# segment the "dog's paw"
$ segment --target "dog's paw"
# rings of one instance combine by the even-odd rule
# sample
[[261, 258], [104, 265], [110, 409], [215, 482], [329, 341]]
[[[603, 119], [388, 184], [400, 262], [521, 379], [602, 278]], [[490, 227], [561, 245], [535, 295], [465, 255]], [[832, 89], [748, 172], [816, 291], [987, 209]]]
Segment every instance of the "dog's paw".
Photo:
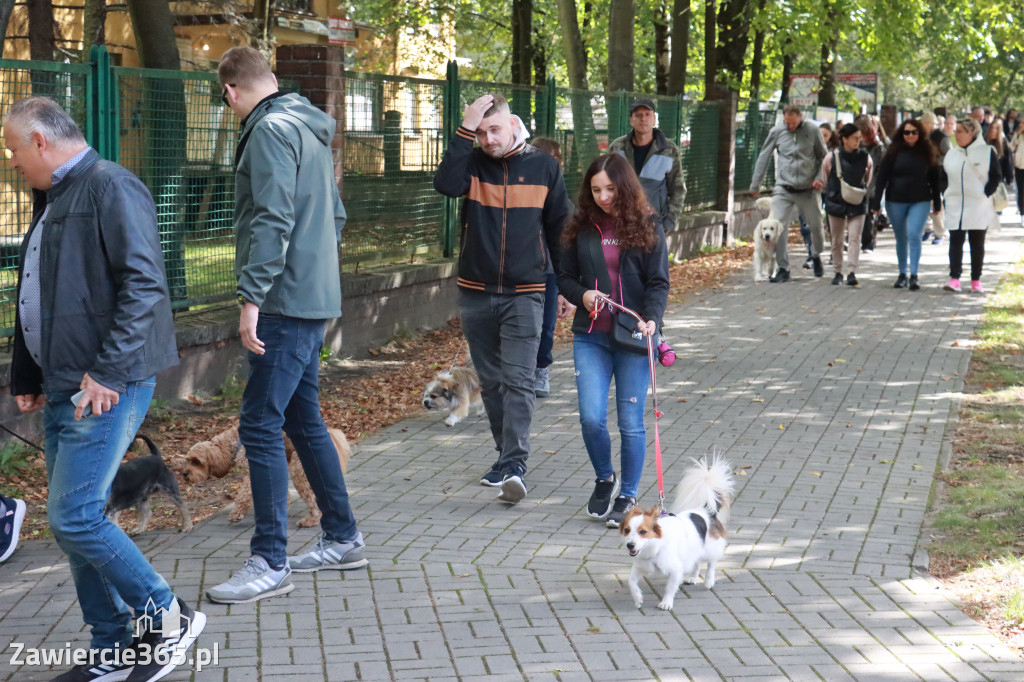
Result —
[[232, 511], [227, 518], [230, 523], [236, 523], [240, 521], [244, 518], [245, 514], [244, 513], [240, 513], [236, 511]]
[[674, 604], [674, 599], [668, 598], [664, 598], [658, 605], [658, 609], [665, 611], [672, 611]]
[[695, 584], [697, 580], [696, 576], [692, 576], [694, 577], [687, 577], [682, 580], [683, 584], [687, 585], [691, 585]]
[[451, 427], [458, 423], [461, 420], [456, 416], [450, 414], [444, 421], [445, 425]]
[[643, 604], [642, 600], [639, 600], [635, 601], [635, 606], [638, 610], [642, 610], [643, 606]]
[[486, 417], [486, 412], [484, 408], [482, 408], [476, 411], [475, 416], [477, 417]]
[[320, 515], [308, 514], [307, 516], [297, 522], [297, 527], [302, 528], [307, 528], [314, 527], [318, 525], [320, 521]]
[[715, 579], [716, 578], [712, 577], [710, 578], [705, 580], [705, 584], [707, 588], [707, 589], [711, 590], [714, 588], [715, 584]]

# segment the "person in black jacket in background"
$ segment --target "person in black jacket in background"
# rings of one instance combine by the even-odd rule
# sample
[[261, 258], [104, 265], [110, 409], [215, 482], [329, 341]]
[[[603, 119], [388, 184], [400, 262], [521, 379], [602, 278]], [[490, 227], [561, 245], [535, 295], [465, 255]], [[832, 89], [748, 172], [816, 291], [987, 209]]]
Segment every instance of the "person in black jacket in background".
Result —
[[466, 107], [463, 122], [451, 140], [434, 177], [434, 188], [448, 197], [464, 197], [461, 214], [462, 231], [458, 270], [459, 304], [462, 329], [481, 383], [483, 401], [499, 456], [480, 484], [501, 487], [500, 501], [516, 504], [526, 496], [525, 474], [530, 448], [529, 436], [535, 401], [535, 374], [542, 322], [548, 261], [557, 269], [560, 250], [559, 239], [570, 210], [560, 166], [553, 157], [522, 141], [515, 135], [517, 124], [503, 96], [487, 94]]
[[871, 199], [871, 211], [877, 215], [880, 211], [882, 193], [886, 195], [886, 210], [897, 240], [896, 245], [899, 273], [893, 288], [908, 288], [913, 291], [919, 290], [918, 273], [923, 231], [930, 209], [933, 216], [941, 209], [941, 194], [939, 169], [936, 163], [936, 150], [928, 140], [923, 126], [914, 118], [901, 124], [878, 169], [875, 193]]
[[[664, 230], [649, 206], [642, 187], [630, 163], [615, 153], [595, 159], [584, 176], [576, 211], [563, 236], [564, 252], [559, 277], [559, 290], [569, 302], [578, 306], [572, 327], [574, 335], [573, 347], [583, 438], [597, 477], [594, 491], [587, 506], [589, 516], [607, 520], [607, 527], [617, 528], [635, 502], [645, 457], [646, 435], [644, 423], [645, 400], [650, 380], [648, 355], [616, 346], [611, 333], [613, 325], [621, 324], [649, 337], [660, 331], [669, 289], [667, 248]], [[621, 438], [621, 482], [615, 473], [607, 423], [609, 388], [614, 375], [616, 386], [617, 419]], [[644, 321], [597, 306], [598, 295], [609, 298], [640, 314]]]

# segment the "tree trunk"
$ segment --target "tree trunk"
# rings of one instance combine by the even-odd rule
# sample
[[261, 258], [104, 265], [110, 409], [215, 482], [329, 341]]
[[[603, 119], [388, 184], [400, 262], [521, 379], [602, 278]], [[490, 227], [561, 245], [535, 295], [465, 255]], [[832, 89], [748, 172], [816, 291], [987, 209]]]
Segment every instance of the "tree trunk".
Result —
[[711, 92], [714, 88], [717, 69], [716, 58], [717, 54], [716, 45], [716, 35], [717, 21], [716, 0], [705, 0], [705, 41], [704, 45], [705, 65], [705, 94]]
[[0, 57], [2, 57], [5, 38], [7, 31], [7, 29], [14, 6], [15, 0], [0, 0]]
[[85, 0], [83, 12], [84, 18], [82, 58], [82, 62], [89, 62], [90, 48], [94, 45], [105, 45], [105, 24], [107, 8], [105, 0]]
[[[30, 51], [30, 60], [52, 62], [55, 56], [54, 14], [51, 0], [33, 0], [27, 4], [28, 10], [28, 32]], [[66, 105], [57, 89], [55, 73], [44, 71], [33, 71], [30, 76], [32, 89], [32, 94], [54, 98]]]
[[546, 86], [548, 74], [547, 69], [547, 53], [544, 45], [540, 41], [538, 32], [534, 29], [533, 62], [533, 71], [534, 75], [533, 82], [535, 86]]
[[[783, 66], [781, 82], [781, 88], [780, 103], [788, 104], [790, 88], [790, 81], [793, 71], [794, 55], [788, 52], [783, 55]], [[788, 43], [786, 47], [788, 48]]]
[[836, 73], [835, 59], [838, 46], [839, 19], [836, 4], [831, 4], [828, 10], [823, 33], [826, 37], [822, 43], [820, 57], [818, 106], [836, 107], [835, 77]]
[[33, 0], [27, 3], [28, 11], [28, 34], [31, 60], [46, 61], [53, 61], [55, 50], [54, 19], [52, 0]]
[[512, 83], [528, 85], [532, 82], [532, 41], [533, 37], [532, 22], [532, 0], [513, 0], [511, 21], [512, 35], [512, 62], [511, 67]]
[[718, 83], [727, 83], [731, 90], [738, 92], [740, 83], [742, 82], [745, 68], [745, 57], [749, 36], [751, 5], [750, 0], [724, 0], [718, 12], [717, 21], [718, 36], [715, 44], [717, 53], [715, 63], [718, 72], [716, 76]]
[[557, 0], [559, 22], [562, 32], [562, 40], [570, 87], [574, 89], [570, 96], [574, 128], [571, 139], [567, 136], [563, 151], [564, 166], [567, 174], [579, 175], [597, 154], [598, 149], [589, 94], [585, 92], [588, 88], [585, 53], [579, 27], [575, 0]]
[[656, 92], [660, 95], [668, 95], [668, 83], [670, 64], [669, 9], [666, 1], [656, 11], [654, 24], [655, 44], [655, 72]]
[[634, 87], [634, 31], [635, 9], [634, 0], [611, 0], [610, 7], [608, 41], [608, 90], [613, 91], [621, 90], [632, 91]]
[[[165, 207], [160, 216], [161, 241], [164, 245], [166, 275], [173, 303], [179, 305], [187, 299], [184, 263], [184, 206], [185, 196], [182, 168], [186, 161], [187, 117], [184, 83], [179, 79], [143, 78], [142, 83], [142, 100], [139, 104], [143, 112], [143, 119], [149, 122], [145, 130], [145, 153], [142, 178], [149, 188], [158, 206]], [[168, 0], [128, 0], [128, 7], [142, 66], [151, 69], [180, 70], [180, 59], [173, 28], [174, 22]]]
[[669, 70], [668, 87], [667, 92], [672, 95], [684, 94], [688, 62], [688, 51], [690, 20], [690, 0], [673, 0], [671, 31], [671, 62]]
[[[760, 97], [761, 77], [763, 69], [763, 58], [765, 34], [764, 27], [757, 29], [755, 34], [750, 72], [750, 80], [751, 100], [758, 101]], [[766, 0], [759, 0], [758, 5], [758, 17], [762, 15], [765, 9]]]

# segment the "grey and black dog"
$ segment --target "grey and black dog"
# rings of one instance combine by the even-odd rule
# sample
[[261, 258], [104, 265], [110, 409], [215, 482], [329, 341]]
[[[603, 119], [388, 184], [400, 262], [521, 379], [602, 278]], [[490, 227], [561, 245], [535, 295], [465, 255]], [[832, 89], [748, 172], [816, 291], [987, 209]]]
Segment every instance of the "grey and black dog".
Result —
[[152, 514], [150, 498], [156, 491], [160, 491], [169, 497], [178, 509], [182, 517], [182, 532], [189, 532], [193, 525], [187, 505], [181, 495], [176, 477], [165, 464], [158, 448], [149, 437], [139, 434], [137, 438], [143, 440], [149, 448], [150, 454], [138, 457], [121, 464], [114, 479], [104, 512], [112, 522], [117, 523], [121, 512], [134, 506], [138, 513], [138, 523], [132, 534], [144, 532]]

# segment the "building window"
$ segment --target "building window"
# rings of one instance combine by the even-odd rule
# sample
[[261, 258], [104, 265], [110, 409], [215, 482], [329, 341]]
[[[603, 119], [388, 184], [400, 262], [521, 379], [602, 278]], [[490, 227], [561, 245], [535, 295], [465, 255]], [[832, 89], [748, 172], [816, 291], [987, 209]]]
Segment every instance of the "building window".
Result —
[[275, 0], [275, 7], [277, 10], [294, 13], [313, 15], [312, 0]]

